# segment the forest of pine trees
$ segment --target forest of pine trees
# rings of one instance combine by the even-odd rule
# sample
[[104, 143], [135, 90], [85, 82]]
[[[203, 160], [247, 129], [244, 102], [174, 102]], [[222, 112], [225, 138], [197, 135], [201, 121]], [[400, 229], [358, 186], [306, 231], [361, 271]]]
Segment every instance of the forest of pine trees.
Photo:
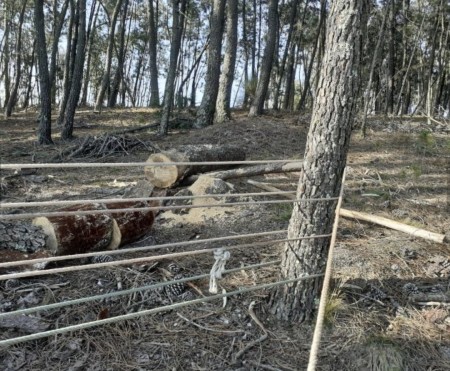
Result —
[[[318, 72], [326, 50], [325, 38], [327, 34], [326, 21], [330, 8], [330, 0], [228, 0], [2, 0], [0, 14], [0, 104], [6, 117], [33, 105], [39, 109], [38, 143], [52, 143], [52, 132], [59, 131], [63, 140], [72, 138], [74, 116], [77, 107], [87, 106], [98, 112], [104, 107], [162, 107], [160, 134], [166, 134], [168, 121], [174, 108], [198, 107], [195, 127], [199, 128], [230, 119], [230, 107], [246, 107], [251, 115], [261, 115], [265, 109], [293, 111], [311, 109], [320, 76]], [[365, 129], [365, 117], [374, 114], [394, 115], [421, 114], [430, 120], [450, 114], [450, 41], [449, 37], [450, 9], [448, 2], [443, 0], [382, 0], [366, 2], [361, 39], [361, 62], [357, 65], [362, 87], [358, 107]], [[56, 123], [52, 129], [52, 114]]]

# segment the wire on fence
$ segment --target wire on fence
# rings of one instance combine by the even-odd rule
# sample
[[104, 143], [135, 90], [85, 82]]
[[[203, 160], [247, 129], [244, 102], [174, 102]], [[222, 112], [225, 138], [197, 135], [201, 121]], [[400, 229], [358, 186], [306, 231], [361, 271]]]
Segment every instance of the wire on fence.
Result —
[[26, 341], [35, 340], [51, 336], [94, 327], [107, 324], [116, 323], [120, 321], [132, 319], [147, 315], [176, 309], [191, 305], [214, 301], [223, 298], [254, 291], [266, 289], [307, 279], [313, 279], [323, 276], [323, 274], [316, 274], [293, 279], [286, 280], [265, 284], [258, 285], [250, 287], [246, 287], [230, 292], [192, 300], [155, 308], [117, 316], [98, 320], [46, 331], [38, 333], [0, 341], [0, 347], [3, 346], [3, 347], [21, 343]]
[[200, 166], [209, 165], [234, 165], [257, 164], [293, 163], [302, 161], [297, 159], [298, 160], [254, 160], [232, 161], [207, 161], [203, 162], [199, 161], [195, 162], [140, 162], [118, 163], [42, 163], [38, 164], [34, 163], [12, 164], [0, 164], [0, 170], [4, 170], [27, 169], [31, 168], [35, 169], [42, 168], [94, 168], [117, 167], [134, 167], [157, 166], [163, 167], [170, 166], [193, 166], [202, 165]]
[[[39, 276], [57, 273], [69, 272], [87, 270], [98, 268], [129, 264], [143, 263], [157, 260], [170, 259], [213, 252], [217, 249], [215, 248], [210, 248], [208, 249], [196, 250], [152, 256], [129, 259], [92, 264], [87, 265], [63, 267], [64, 268], [56, 268], [44, 270], [38, 270], [15, 273], [0, 275], [0, 281], [10, 279]], [[249, 247], [265, 245], [269, 243], [279, 243], [284, 242], [318, 238], [326, 238], [331, 236], [331, 234], [326, 234], [322, 235], [315, 235], [288, 239], [283, 239], [267, 241], [257, 242], [249, 244], [244, 244], [231, 246], [227, 246], [228, 250], [236, 249], [245, 247]]]
[[[38, 217], [58, 217], [65, 216], [84, 215], [107, 214], [112, 214], [126, 212], [151, 211], [172, 210], [192, 208], [203, 208], [212, 207], [212, 204], [202, 204], [200, 205], [181, 205], [149, 207], [129, 208], [115, 209], [93, 210], [69, 211], [46, 212], [40, 213], [7, 214], [0, 215], [0, 220], [11, 220], [28, 219]], [[226, 207], [250, 205], [270, 204], [287, 203], [296, 203], [312, 201], [329, 201], [334, 199], [332, 198], [318, 198], [316, 199], [281, 200], [269, 200], [246, 202], [236, 202], [221, 204], [214, 204], [213, 207]]]
[[[94, 301], [106, 299], [114, 297], [127, 295], [133, 293], [161, 288], [174, 284], [200, 280], [200, 279], [209, 278], [210, 274], [204, 274], [195, 276], [185, 277], [175, 280], [162, 282], [150, 285], [143, 286], [130, 289], [111, 292], [109, 293], [76, 299], [29, 308], [22, 309], [9, 312], [0, 313], [0, 319], [16, 315], [21, 315], [33, 313], [45, 310], [48, 310], [60, 308], [72, 305], [82, 304]], [[228, 274], [236, 272], [265, 267], [278, 264], [280, 260], [244, 266], [223, 271], [223, 274]]]
[[9, 267], [23, 265], [29, 265], [38, 263], [80, 259], [104, 255], [106, 254], [111, 255], [117, 255], [131, 253], [148, 251], [178, 246], [178, 247], [187, 246], [204, 243], [219, 242], [244, 238], [269, 236], [279, 234], [286, 233], [288, 230], [279, 230], [277, 231], [272, 231], [238, 235], [195, 240], [191, 241], [185, 241], [161, 244], [151, 246], [133, 247], [124, 249], [101, 251], [86, 253], [51, 257], [31, 259], [4, 263], [0, 263], [0, 268], [5, 267]]
[[[88, 204], [100, 202], [104, 204], [115, 203], [142, 202], [157, 201], [180, 200], [188, 200], [200, 198], [211, 198], [212, 195], [177, 196], [146, 197], [140, 198], [124, 198], [102, 199], [65, 200], [51, 201], [16, 202], [8, 203], [0, 203], [0, 209], [10, 208], [27, 207], [58, 206], [67, 205], [65, 206], [73, 205]], [[216, 198], [244, 197], [265, 196], [295, 194], [297, 191], [281, 191], [277, 192], [265, 192], [243, 193], [213, 194], [213, 197]]]

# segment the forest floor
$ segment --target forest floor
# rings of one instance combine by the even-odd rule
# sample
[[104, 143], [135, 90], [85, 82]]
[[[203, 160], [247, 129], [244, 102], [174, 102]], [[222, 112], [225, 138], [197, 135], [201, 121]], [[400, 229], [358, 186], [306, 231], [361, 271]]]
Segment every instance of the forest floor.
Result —
[[[332, 292], [326, 313], [326, 325], [322, 338], [318, 366], [318, 370], [450, 370], [450, 312], [448, 306], [416, 305], [408, 300], [409, 288], [414, 287], [421, 292], [450, 293], [450, 245], [442, 245], [377, 226], [341, 218], [335, 255]], [[278, 321], [269, 311], [268, 300], [270, 289], [230, 297], [224, 308], [221, 300], [181, 308], [121, 322], [28, 342], [0, 350], [0, 369], [5, 370], [301, 370], [306, 369], [313, 328], [311, 324], [294, 325]], [[448, 126], [433, 124], [430, 128], [423, 119], [378, 118], [369, 120], [368, 135], [364, 140], [355, 129], [350, 149], [343, 207], [389, 218], [438, 233], [450, 232], [450, 143]], [[148, 144], [145, 148], [101, 158], [72, 158], [71, 162], [144, 162], [154, 147], [168, 149], [184, 144], [235, 144], [245, 149], [248, 160], [297, 159], [303, 156], [310, 117], [274, 112], [258, 118], [248, 118], [244, 112], [236, 111], [231, 122], [200, 130], [176, 129], [163, 139], [150, 130], [127, 135]], [[131, 246], [139, 246], [286, 229], [292, 208], [286, 204], [256, 204], [248, 206], [202, 209], [181, 215], [165, 212], [158, 214], [151, 233]], [[29, 175], [10, 177], [11, 172], [3, 171], [1, 201], [6, 202], [120, 197], [124, 190], [144, 178], [142, 168], [73, 169], [40, 169]], [[0, 122], [0, 158], [3, 163], [51, 162], [69, 147], [81, 143], [87, 135], [100, 135], [158, 121], [158, 112], [142, 109], [105, 110], [100, 116], [87, 110], [77, 113], [75, 129], [76, 142], [62, 143], [56, 136], [55, 145], [40, 147], [35, 144], [36, 112], [22, 113]], [[0, 312], [98, 294], [116, 290], [119, 276], [123, 290], [156, 281], [155, 272], [147, 267], [134, 265], [22, 279], [10, 286], [0, 281]], [[143, 294], [45, 311], [36, 315], [38, 329], [50, 329], [94, 320], [106, 311], [112, 316], [153, 307]], [[278, 279], [278, 266], [234, 272], [220, 280], [220, 286], [228, 292], [243, 287], [272, 282]], [[232, 250], [227, 269], [278, 259], [282, 245], [269, 243], [263, 247]], [[186, 276], [208, 273], [215, 259], [212, 255], [181, 258], [175, 262]], [[295, 190], [299, 173], [261, 175], [255, 179], [285, 190]], [[27, 329], [7, 325], [0, 321], [0, 340], [27, 334]], [[260, 192], [241, 178], [230, 180], [236, 192]], [[194, 282], [197, 289], [208, 296], [208, 278]], [[254, 320], [253, 315], [259, 319], [267, 331], [268, 337], [262, 341], [263, 330]], [[219, 244], [203, 244], [195, 247], [214, 248], [237, 242]], [[183, 250], [174, 247], [151, 252], [157, 254]], [[201, 294], [194, 290], [191, 295], [197, 299]], [[192, 119], [188, 111], [179, 114]], [[126, 257], [143, 256], [137, 252]]]

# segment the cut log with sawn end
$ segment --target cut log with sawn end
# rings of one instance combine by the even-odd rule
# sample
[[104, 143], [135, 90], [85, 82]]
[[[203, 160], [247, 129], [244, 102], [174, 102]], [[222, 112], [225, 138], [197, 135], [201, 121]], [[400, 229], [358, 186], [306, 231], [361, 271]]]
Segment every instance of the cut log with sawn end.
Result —
[[[120, 243], [120, 230], [116, 222], [110, 215], [104, 214], [94, 214], [90, 215], [76, 215], [58, 216], [38, 217], [32, 220], [34, 225], [41, 226], [48, 237], [47, 242], [47, 248], [54, 255], [67, 255], [83, 253], [93, 251], [100, 251], [106, 249], [117, 249]], [[59, 210], [60, 211], [75, 211], [102, 210], [106, 209], [105, 205], [98, 203], [94, 204], [77, 205]]]
[[175, 149], [153, 154], [146, 161], [150, 164], [144, 168], [146, 178], [155, 186], [161, 188], [170, 188], [181, 180], [189, 175], [222, 169], [232, 167], [229, 165], [224, 164], [212, 165], [174, 165], [160, 166], [155, 164], [160, 163], [185, 162], [206, 162], [229, 161], [241, 161], [245, 160], [245, 153], [242, 148], [234, 146], [198, 145], [186, 145]]

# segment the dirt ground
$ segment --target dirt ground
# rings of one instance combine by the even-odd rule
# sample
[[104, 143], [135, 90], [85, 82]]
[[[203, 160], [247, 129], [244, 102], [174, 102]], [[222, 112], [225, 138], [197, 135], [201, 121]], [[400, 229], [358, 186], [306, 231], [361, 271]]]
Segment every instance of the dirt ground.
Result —
[[[450, 304], [412, 303], [411, 292], [449, 297], [450, 256], [449, 245], [435, 243], [371, 224], [341, 219], [335, 256], [332, 293], [326, 311], [326, 323], [319, 356], [318, 370], [450, 370]], [[313, 324], [291, 324], [280, 322], [270, 314], [267, 302], [271, 289], [231, 296], [226, 303], [220, 300], [185, 307], [134, 319], [27, 342], [0, 350], [0, 369], [7, 370], [302, 370], [307, 367]], [[349, 157], [343, 207], [382, 216], [441, 234], [450, 232], [450, 127], [416, 118], [393, 119], [379, 117], [370, 119], [367, 138], [362, 138], [355, 127]], [[235, 111], [233, 121], [201, 130], [175, 129], [166, 138], [159, 138], [152, 129], [127, 135], [146, 145], [132, 151], [99, 158], [72, 158], [71, 162], [143, 162], [155, 148], [168, 149], [184, 144], [234, 144], [246, 150], [247, 160], [297, 159], [303, 156], [310, 117], [274, 112], [258, 118], [248, 118], [244, 112]], [[165, 280], [160, 273], [169, 271], [172, 262], [185, 277], [209, 273], [214, 261], [212, 253], [163, 262], [157, 267], [142, 264], [58, 274], [0, 283], [0, 313], [24, 308], [94, 295], [151, 284]], [[257, 200], [274, 200], [268, 197], [240, 197], [237, 201], [254, 202], [250, 205], [194, 209], [185, 214], [159, 213], [150, 234], [128, 247], [134, 247], [287, 229], [291, 208], [288, 204], [258, 204]], [[1, 171], [1, 202], [119, 198], [127, 188], [144, 178], [142, 168], [95, 169], [39, 169], [29, 174], [13, 176], [11, 171]], [[86, 110], [77, 113], [74, 142], [63, 144], [55, 134], [55, 146], [38, 147], [35, 143], [36, 113], [31, 111], [0, 120], [0, 158], [3, 163], [53, 162], [70, 147], [79, 145], [87, 135], [96, 136], [158, 121], [158, 112], [144, 109], [118, 109], [96, 114]], [[160, 295], [156, 300], [142, 292], [91, 303], [80, 304], [33, 314], [33, 326], [12, 325], [0, 320], [0, 340], [25, 335], [35, 330], [47, 330], [156, 307], [187, 299]], [[227, 269], [279, 260], [280, 244], [270, 243], [272, 238], [197, 244], [194, 248], [214, 248], [267, 240], [267, 245], [232, 250]], [[272, 282], [278, 278], [278, 266], [273, 264], [263, 268], [236, 271], [219, 281], [220, 288], [229, 292], [244, 287]], [[296, 190], [298, 172], [254, 177], [257, 181], [269, 183], [283, 190]], [[208, 295], [208, 278], [203, 278], [188, 287], [189, 300]], [[261, 192], [241, 178], [230, 180], [235, 193]], [[151, 255], [182, 251], [193, 247], [170, 247], [147, 252]], [[192, 118], [191, 112], [177, 113], [186, 119]], [[136, 252], [122, 257], [139, 257], [145, 254]]]

